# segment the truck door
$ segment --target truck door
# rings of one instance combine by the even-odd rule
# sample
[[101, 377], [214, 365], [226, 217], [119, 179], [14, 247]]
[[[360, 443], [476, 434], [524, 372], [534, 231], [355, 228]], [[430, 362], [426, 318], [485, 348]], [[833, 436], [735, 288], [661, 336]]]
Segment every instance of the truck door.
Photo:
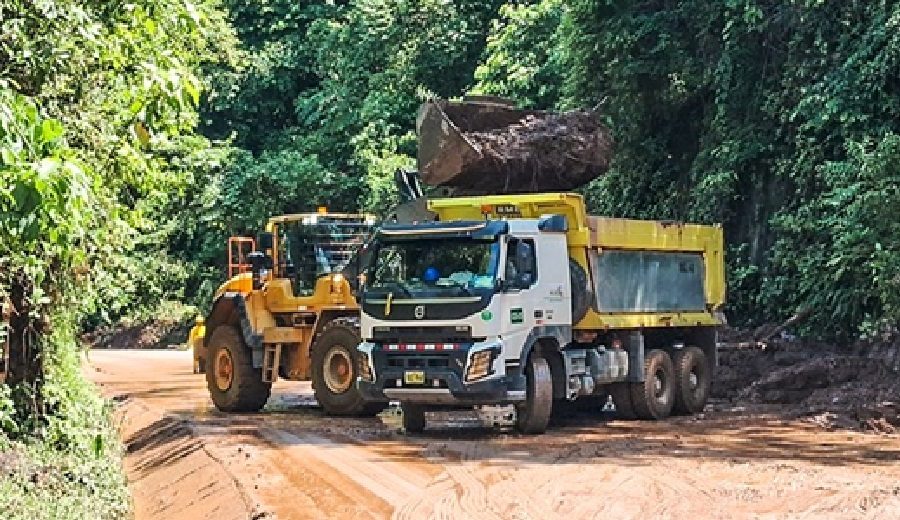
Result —
[[564, 234], [541, 234], [530, 236], [512, 236], [508, 238], [502, 275], [504, 292], [500, 309], [504, 346], [503, 358], [508, 360], [519, 359], [531, 333], [538, 337], [555, 336], [560, 333], [560, 327], [571, 327], [570, 287], [567, 250]]

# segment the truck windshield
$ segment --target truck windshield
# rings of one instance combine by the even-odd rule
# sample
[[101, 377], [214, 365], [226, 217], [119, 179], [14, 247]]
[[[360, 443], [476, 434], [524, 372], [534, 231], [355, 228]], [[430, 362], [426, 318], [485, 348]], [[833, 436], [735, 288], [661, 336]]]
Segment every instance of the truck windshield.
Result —
[[381, 294], [393, 293], [396, 298], [415, 297], [481, 296], [494, 290], [500, 245], [495, 241], [430, 239], [405, 242], [381, 243], [377, 249], [367, 286], [367, 292]]

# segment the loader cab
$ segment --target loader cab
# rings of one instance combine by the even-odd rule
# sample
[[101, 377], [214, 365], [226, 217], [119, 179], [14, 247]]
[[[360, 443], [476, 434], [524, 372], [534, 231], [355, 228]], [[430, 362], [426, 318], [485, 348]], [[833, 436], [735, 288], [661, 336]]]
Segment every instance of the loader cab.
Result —
[[328, 213], [323, 207], [316, 213], [284, 215], [270, 219], [267, 230], [274, 237], [271, 252], [274, 269], [274, 278], [290, 278], [294, 296], [302, 297], [313, 295], [318, 279], [324, 275], [341, 273], [353, 260], [355, 254], [370, 237], [375, 225], [376, 219], [373, 215]]

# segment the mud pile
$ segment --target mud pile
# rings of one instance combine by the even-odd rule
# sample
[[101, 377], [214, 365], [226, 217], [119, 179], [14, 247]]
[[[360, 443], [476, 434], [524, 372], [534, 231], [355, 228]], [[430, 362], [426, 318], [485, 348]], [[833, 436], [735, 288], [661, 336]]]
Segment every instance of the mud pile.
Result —
[[895, 363], [900, 357], [900, 341], [893, 341], [861, 344], [842, 348], [826, 345], [805, 343], [798, 341], [778, 341], [761, 348], [727, 348], [720, 351], [720, 370], [713, 391], [714, 397], [728, 399], [739, 405], [770, 405], [791, 417], [805, 417], [827, 428], [840, 427], [858, 428], [888, 433], [900, 433], [900, 374]]
[[454, 102], [436, 100], [423, 104], [417, 117], [418, 149], [418, 164], [423, 182], [430, 185], [450, 187], [462, 194], [524, 193], [550, 191], [567, 191], [583, 186], [607, 171], [612, 157], [613, 142], [609, 130], [603, 125], [599, 113], [590, 109], [558, 113], [515, 109], [510, 103], [495, 97]]
[[146, 321], [137, 323], [122, 323], [100, 328], [96, 330], [82, 335], [82, 340], [92, 348], [107, 349], [151, 349], [168, 348], [172, 345], [184, 344], [188, 334], [193, 324], [192, 320], [151, 319]]

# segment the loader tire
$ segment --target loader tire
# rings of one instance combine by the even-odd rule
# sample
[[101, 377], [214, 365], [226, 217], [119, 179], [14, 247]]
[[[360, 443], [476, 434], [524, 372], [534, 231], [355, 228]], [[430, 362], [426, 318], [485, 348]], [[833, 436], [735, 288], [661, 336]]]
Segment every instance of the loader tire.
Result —
[[668, 353], [662, 350], [654, 349], [647, 353], [644, 360], [644, 382], [630, 384], [632, 406], [637, 418], [647, 420], [657, 420], [666, 418], [671, 414], [674, 404], [676, 391], [674, 366]]
[[610, 386], [610, 393], [612, 397], [615, 410], [618, 418], [626, 420], [633, 420], [637, 418], [631, 398], [631, 384], [627, 383], [615, 383]]
[[674, 409], [676, 413], [685, 414], [693, 414], [702, 412], [709, 397], [711, 382], [711, 370], [706, 356], [701, 349], [695, 346], [688, 346], [676, 352], [673, 357], [675, 376], [675, 394]]
[[217, 326], [208, 340], [208, 360], [204, 363], [207, 383], [210, 395], [217, 409], [224, 412], [256, 412], [263, 408], [271, 392], [271, 383], [263, 382], [261, 370], [252, 367], [252, 356], [240, 332], [235, 326], [227, 325]]
[[425, 415], [425, 410], [422, 406], [409, 403], [401, 403], [402, 417], [402, 424], [405, 432], [415, 434], [423, 432], [426, 424]]
[[373, 416], [386, 407], [387, 402], [371, 402], [364, 400], [357, 388], [356, 383], [359, 358], [357, 347], [361, 340], [355, 323], [348, 320], [338, 319], [328, 324], [318, 336], [312, 346], [311, 358], [312, 384], [316, 399], [328, 415], [339, 416]]
[[536, 355], [531, 355], [526, 370], [526, 398], [525, 402], [517, 406], [516, 426], [519, 432], [526, 434], [540, 434], [546, 431], [552, 413], [553, 397], [553, 386], [551, 372], [549, 365], [545, 359]]

